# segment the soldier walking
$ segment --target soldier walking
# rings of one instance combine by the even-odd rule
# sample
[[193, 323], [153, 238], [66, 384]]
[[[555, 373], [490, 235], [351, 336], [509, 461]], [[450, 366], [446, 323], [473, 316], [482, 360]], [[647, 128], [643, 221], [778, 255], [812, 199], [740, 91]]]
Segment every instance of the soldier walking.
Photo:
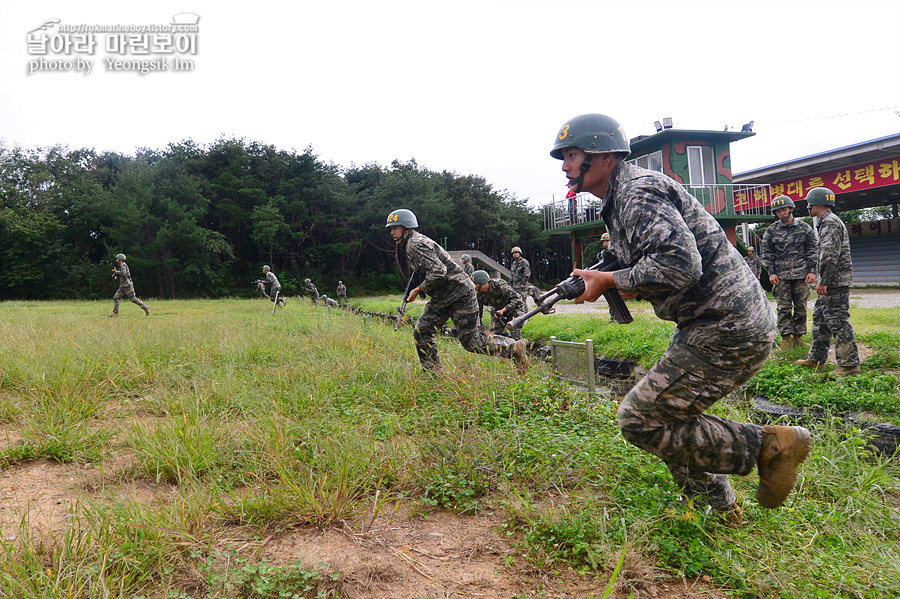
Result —
[[575, 302], [594, 301], [610, 288], [617, 288], [624, 300], [639, 295], [651, 302], [658, 317], [678, 323], [666, 352], [624, 398], [617, 413], [621, 434], [632, 444], [661, 458], [686, 497], [711, 506], [733, 524], [742, 523], [742, 512], [729, 481], [729, 474], [748, 475], [756, 466], [761, 479], [755, 496], [763, 507], [776, 508], [784, 502], [796, 482], [798, 465], [807, 457], [811, 434], [803, 427], [761, 426], [704, 414], [707, 409], [758, 371], [769, 356], [775, 335], [774, 316], [764, 293], [715, 219], [679, 184], [665, 175], [624, 162], [631, 146], [619, 122], [602, 114], [590, 114], [572, 118], [559, 130], [551, 153], [562, 165], [572, 191], [587, 191], [604, 200], [601, 216], [622, 269], [612, 273], [577, 269], [572, 273], [585, 279], [585, 291]]
[[509, 284], [502, 279], [491, 279], [487, 272], [483, 270], [475, 270], [471, 277], [476, 289], [479, 308], [479, 318], [481, 318], [484, 305], [493, 307], [490, 333], [497, 335], [507, 335], [517, 340], [522, 338], [521, 331], [521, 326], [512, 328], [507, 331], [506, 326], [511, 320], [528, 312], [519, 294], [515, 292]]
[[777, 301], [777, 329], [783, 340], [783, 347], [803, 346], [802, 336], [807, 332], [807, 301], [810, 294], [809, 285], [815, 284], [816, 274], [817, 251], [815, 235], [811, 227], [793, 216], [795, 204], [788, 196], [780, 195], [772, 200], [771, 209], [778, 220], [768, 227], [763, 235], [761, 262], [766, 267]]
[[758, 281], [760, 279], [762, 266], [759, 257], [755, 255], [755, 250], [753, 246], [747, 246], [747, 254], [744, 259], [747, 264]]
[[337, 301], [339, 305], [346, 304], [347, 302], [347, 291], [346, 286], [341, 282], [343, 281], [338, 281], [336, 292]]
[[134, 303], [144, 310], [146, 316], [150, 316], [150, 309], [136, 296], [129, 268], [125, 261], [127, 256], [119, 252], [116, 256], [117, 265], [112, 268], [113, 278], [118, 280], [119, 286], [113, 297], [114, 301], [113, 311], [108, 317], [117, 317], [119, 313], [119, 300], [123, 298], [127, 299]]
[[510, 283], [513, 289], [522, 297], [523, 305], [527, 306], [527, 290], [531, 274], [529, 261], [522, 257], [521, 249], [516, 245], [511, 251], [513, 261], [510, 267], [511, 275]]
[[813, 313], [812, 342], [808, 357], [796, 362], [802, 366], [818, 369], [825, 364], [832, 336], [835, 342], [835, 355], [838, 366], [833, 372], [840, 377], [860, 373], [858, 349], [849, 313], [849, 291], [853, 276], [849, 237], [846, 226], [830, 208], [835, 205], [835, 194], [828, 188], [813, 188], [806, 197], [811, 214], [819, 219], [817, 228], [818, 236], [818, 283], [816, 289], [817, 297]]
[[319, 294], [315, 285], [310, 281], [312, 280], [306, 277], [305, 281], [305, 288], [310, 294], [313, 305], [317, 307], [319, 300]]
[[462, 266], [463, 270], [466, 275], [471, 277], [475, 271], [474, 267], [471, 262], [471, 258], [469, 254], [464, 254], [461, 256]]
[[528, 362], [524, 341], [484, 332], [479, 326], [477, 295], [473, 282], [445, 250], [431, 239], [415, 230], [418, 226], [416, 217], [410, 210], [398, 209], [388, 214], [386, 226], [409, 266], [421, 279], [420, 284], [409, 292], [408, 301], [413, 301], [420, 293], [431, 296], [416, 324], [413, 332], [417, 353], [423, 368], [429, 372], [441, 372], [441, 365], [435, 336], [450, 317], [456, 326], [460, 344], [469, 352], [493, 355], [515, 360], [519, 371], [525, 372]]
[[280, 282], [274, 272], [273, 273], [268, 265], [263, 265], [263, 271], [266, 282], [270, 285], [269, 294], [269, 298], [272, 302], [276, 302], [282, 307], [286, 307], [286, 298], [280, 297], [279, 296], [281, 288]]

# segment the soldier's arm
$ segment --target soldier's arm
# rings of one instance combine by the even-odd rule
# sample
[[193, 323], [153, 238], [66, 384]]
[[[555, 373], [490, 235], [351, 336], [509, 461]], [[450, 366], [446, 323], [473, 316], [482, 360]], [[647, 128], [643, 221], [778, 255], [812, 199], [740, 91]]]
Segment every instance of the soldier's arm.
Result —
[[805, 255], [807, 266], [807, 273], [817, 273], [818, 253], [818, 247], [816, 237], [814, 232], [811, 228], [807, 233], [805, 241], [806, 249]]
[[831, 223], [825, 222], [819, 229], [819, 239], [821, 260], [818, 266], [819, 278], [818, 284], [826, 286], [831, 285], [837, 279], [838, 262], [842, 238], [842, 231]]
[[423, 294], [431, 295], [431, 290], [439, 280], [445, 277], [447, 273], [446, 266], [439, 260], [432, 247], [417, 248], [412, 250], [409, 254], [409, 260], [414, 269], [420, 276], [422, 280], [418, 287]]

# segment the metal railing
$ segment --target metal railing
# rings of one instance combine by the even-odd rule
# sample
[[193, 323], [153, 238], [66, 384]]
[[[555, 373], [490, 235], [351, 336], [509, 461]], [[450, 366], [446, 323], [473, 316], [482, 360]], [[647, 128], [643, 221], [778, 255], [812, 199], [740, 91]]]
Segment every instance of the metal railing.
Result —
[[[772, 196], [771, 187], [767, 184], [712, 184], [699, 186], [684, 185], [685, 189], [699, 201], [715, 217], [769, 215], [769, 205]], [[542, 207], [545, 231], [563, 228], [575, 225], [601, 221], [600, 212], [602, 201], [592, 194], [585, 192], [576, 195], [575, 198], [556, 200]]]

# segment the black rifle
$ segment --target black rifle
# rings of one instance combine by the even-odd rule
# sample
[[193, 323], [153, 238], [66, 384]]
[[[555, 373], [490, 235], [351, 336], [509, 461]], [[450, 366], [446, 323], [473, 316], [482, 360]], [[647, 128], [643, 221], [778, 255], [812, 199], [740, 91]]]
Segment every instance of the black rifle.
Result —
[[[419, 286], [421, 282], [421, 278], [417, 272], [413, 271], [408, 281], [402, 303], [397, 309], [399, 315], [395, 324], [394, 331], [398, 330], [401, 322], [404, 317], [407, 304], [409, 300], [409, 296], [412, 290]], [[424, 298], [424, 294], [419, 294]]]
[[[533, 316], [539, 313], [552, 314], [554, 304], [563, 299], [573, 299], [584, 293], [585, 287], [584, 280], [577, 276], [572, 276], [559, 284], [549, 291], [539, 296], [535, 293], [533, 297], [537, 306], [526, 314], [516, 318], [507, 324], [507, 328], [520, 327]], [[618, 323], [627, 324], [633, 321], [630, 311], [616, 288], [612, 288], [602, 294], [609, 304], [613, 316]], [[598, 263], [586, 269], [607, 272], [618, 271], [621, 267], [614, 255], [604, 249], [598, 256]]]

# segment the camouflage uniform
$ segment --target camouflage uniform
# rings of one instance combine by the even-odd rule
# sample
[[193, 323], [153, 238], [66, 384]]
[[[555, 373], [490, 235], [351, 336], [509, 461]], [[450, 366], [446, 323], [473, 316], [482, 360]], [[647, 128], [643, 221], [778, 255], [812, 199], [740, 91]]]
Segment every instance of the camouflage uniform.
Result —
[[269, 299], [274, 302], [276, 301], [276, 297], [279, 292], [280, 294], [281, 287], [280, 283], [277, 277], [272, 270], [266, 271], [266, 280], [270, 286], [270, 292]]
[[257, 288], [259, 292], [261, 297], [268, 299], [269, 297], [268, 293], [266, 293], [265, 288], [265, 282], [261, 280], [257, 280], [256, 282]]
[[465, 275], [470, 276], [474, 273], [475, 269], [471, 262], [467, 262], [462, 265], [462, 268]]
[[777, 275], [780, 281], [778, 285], [773, 287], [773, 293], [776, 297], [778, 314], [777, 329], [782, 336], [793, 335], [803, 336], [807, 331], [807, 301], [811, 291], [805, 280], [807, 274], [816, 272], [817, 250], [815, 235], [810, 226], [795, 217], [791, 225], [785, 225], [778, 219], [765, 230], [761, 250], [761, 260], [770, 275]]
[[333, 299], [328, 297], [329, 296], [323, 296], [322, 295], [324, 304], [329, 307], [339, 307], [339, 303]]
[[478, 305], [474, 284], [445, 250], [428, 237], [410, 229], [409, 237], [400, 245], [402, 250], [404, 245], [409, 265], [422, 279], [418, 289], [431, 297], [416, 323], [413, 334], [419, 359], [423, 367], [430, 371], [439, 370], [441, 366], [435, 337], [447, 320], [452, 319], [458, 331], [458, 340], [468, 352], [489, 354], [514, 359], [514, 339], [486, 333], [478, 327]]
[[760, 259], [755, 253], [751, 256], [748, 252], [744, 259], [754, 276], [755, 276], [758, 280], [761, 274], [762, 267]]
[[319, 294], [315, 285], [311, 282], [306, 284], [306, 289], [310, 294], [312, 303], [317, 307], [319, 299]]
[[858, 350], [849, 314], [849, 290], [853, 276], [853, 271], [848, 231], [845, 225], [830, 209], [819, 221], [817, 229], [819, 238], [819, 254], [817, 283], [827, 287], [827, 294], [817, 296], [813, 314], [812, 341], [808, 359], [820, 363], [825, 363], [832, 337], [834, 337], [836, 360], [839, 366], [850, 367], [859, 365]]
[[762, 442], [762, 427], [704, 414], [711, 405], [749, 379], [765, 363], [775, 338], [774, 315], [763, 291], [715, 219], [684, 188], [666, 176], [619, 161], [611, 173], [601, 214], [610, 234], [612, 251], [626, 268], [613, 273], [619, 291], [638, 293], [652, 304], [658, 317], [678, 323], [667, 351], [625, 397], [617, 413], [622, 435], [635, 445], [661, 458], [686, 496], [724, 512], [736, 502], [727, 474], [748, 475], [756, 465]]
[[119, 300], [124, 298], [129, 300], [143, 309], [148, 316], [149, 314], [149, 308], [136, 296], [132, 280], [130, 274], [130, 270], [126, 263], [123, 261], [117, 264], [113, 277], [118, 279], [119, 286], [113, 297], [114, 301], [114, 305], [113, 314], [118, 314], [119, 310]]
[[338, 304], [347, 303], [347, 293], [346, 286], [342, 284], [339, 284], [336, 289], [336, 293]]
[[521, 326], [507, 331], [506, 324], [513, 319], [523, 314], [527, 311], [520, 295], [514, 291], [510, 285], [501, 279], [493, 279], [487, 283], [489, 289], [485, 292], [476, 292], [479, 306], [479, 312], [481, 316], [484, 305], [490, 306], [497, 310], [506, 309], [505, 313], [492, 318], [490, 332], [494, 334], [510, 336], [514, 339], [521, 339]]
[[520, 255], [520, 260], [514, 260], [510, 266], [511, 275], [510, 284], [515, 291], [521, 296], [524, 305], [527, 305], [527, 288], [531, 274], [529, 261]]

